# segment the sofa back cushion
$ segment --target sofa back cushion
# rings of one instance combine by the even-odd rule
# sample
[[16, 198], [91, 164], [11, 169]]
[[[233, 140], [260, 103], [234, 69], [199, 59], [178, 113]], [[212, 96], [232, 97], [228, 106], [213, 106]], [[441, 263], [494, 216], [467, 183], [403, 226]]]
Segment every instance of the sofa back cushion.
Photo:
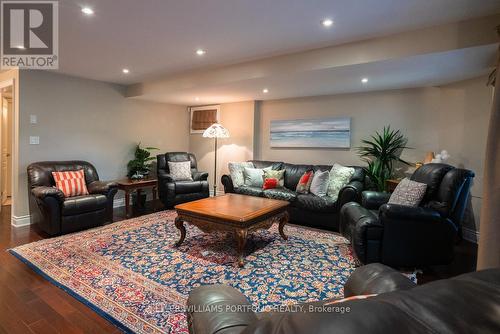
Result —
[[255, 168], [259, 168], [261, 169], [269, 167], [274, 170], [281, 170], [283, 165], [283, 162], [270, 161], [258, 160], [249, 160], [249, 162], [251, 162]]
[[308, 171], [313, 169], [313, 165], [304, 165], [284, 163], [283, 166], [285, 170], [285, 187], [291, 190], [295, 190], [300, 179], [304, 173]]

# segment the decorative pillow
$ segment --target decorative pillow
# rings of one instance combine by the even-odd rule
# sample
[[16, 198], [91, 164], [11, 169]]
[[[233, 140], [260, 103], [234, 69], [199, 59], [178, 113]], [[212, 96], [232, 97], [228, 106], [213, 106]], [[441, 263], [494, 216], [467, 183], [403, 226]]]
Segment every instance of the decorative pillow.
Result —
[[254, 166], [252, 162], [228, 162], [228, 167], [233, 184], [234, 187], [236, 188], [244, 185], [244, 167], [246, 167], [253, 168]]
[[422, 200], [426, 192], [427, 186], [426, 184], [413, 181], [405, 177], [396, 187], [394, 191], [391, 195], [388, 204], [396, 204], [413, 207], [417, 207]]
[[76, 171], [52, 172], [53, 177], [57, 188], [63, 192], [65, 197], [72, 197], [77, 196], [88, 195], [89, 193], [86, 186], [84, 171], [85, 170], [81, 169]]
[[317, 170], [314, 174], [310, 187], [310, 192], [318, 196], [323, 197], [327, 195], [329, 176], [329, 171], [323, 171]]
[[344, 186], [348, 184], [355, 172], [355, 169], [350, 167], [345, 167], [339, 164], [335, 163], [332, 167], [330, 171], [329, 183], [327, 192], [328, 196], [332, 198], [333, 200], [337, 200], [340, 191]]
[[284, 178], [285, 170], [272, 170], [264, 169], [264, 176], [263, 174], [264, 180], [264, 184], [266, 179], [276, 179], [277, 181], [277, 186], [275, 187], [283, 187], [284, 185]]
[[277, 187], [279, 182], [278, 179], [274, 178], [268, 178], [264, 180], [263, 189], [264, 190], [269, 189], [273, 189]]
[[312, 170], [306, 172], [302, 175], [296, 188], [296, 192], [301, 194], [305, 194], [309, 193], [311, 184], [313, 177], [313, 172]]
[[192, 181], [191, 168], [191, 162], [189, 161], [175, 162], [170, 162], [169, 160], [168, 165], [169, 169], [170, 173], [169, 173], [175, 181]]
[[271, 166], [263, 169], [244, 167], [244, 185], [262, 188], [263, 186], [263, 180], [264, 170], [271, 170], [272, 168]]

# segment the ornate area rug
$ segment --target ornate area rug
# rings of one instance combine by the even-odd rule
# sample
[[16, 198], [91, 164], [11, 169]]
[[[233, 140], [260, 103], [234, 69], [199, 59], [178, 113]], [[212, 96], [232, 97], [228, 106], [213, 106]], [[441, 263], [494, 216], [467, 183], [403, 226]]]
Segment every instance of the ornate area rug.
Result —
[[285, 226], [285, 232], [290, 238], [286, 241], [282, 240], [275, 225], [268, 231], [259, 231], [250, 235], [247, 244], [247, 254], [244, 268], [237, 268], [235, 245], [232, 236], [224, 234], [206, 234], [186, 223], [187, 237], [180, 248], [172, 247], [180, 235], [174, 225], [175, 211], [165, 211], [82, 232], [36, 242], [11, 249], [11, 253], [26, 263], [50, 281], [93, 309], [126, 332], [149, 333], [188, 333], [185, 312], [186, 301], [190, 290], [197, 286], [218, 283], [233, 286], [245, 294], [257, 309], [263, 311], [270, 310], [274, 307], [343, 296], [343, 286], [356, 266], [347, 240], [336, 234], [316, 231], [294, 226]]

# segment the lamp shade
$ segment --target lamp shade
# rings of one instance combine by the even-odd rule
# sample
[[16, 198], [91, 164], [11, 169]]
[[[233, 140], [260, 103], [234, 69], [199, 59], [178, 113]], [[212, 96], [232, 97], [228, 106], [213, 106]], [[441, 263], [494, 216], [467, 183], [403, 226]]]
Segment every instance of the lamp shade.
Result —
[[209, 127], [205, 130], [202, 136], [208, 138], [228, 138], [229, 136], [229, 131], [220, 124], [218, 123], [214, 123]]

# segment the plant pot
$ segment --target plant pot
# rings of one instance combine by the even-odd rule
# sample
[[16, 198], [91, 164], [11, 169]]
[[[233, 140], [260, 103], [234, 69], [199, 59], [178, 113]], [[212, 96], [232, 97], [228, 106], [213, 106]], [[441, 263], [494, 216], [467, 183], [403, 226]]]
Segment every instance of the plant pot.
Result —
[[146, 208], [146, 202], [147, 194], [141, 193], [139, 196], [137, 193], [133, 193], [132, 196], [132, 207], [134, 212], [137, 213], [144, 213]]

